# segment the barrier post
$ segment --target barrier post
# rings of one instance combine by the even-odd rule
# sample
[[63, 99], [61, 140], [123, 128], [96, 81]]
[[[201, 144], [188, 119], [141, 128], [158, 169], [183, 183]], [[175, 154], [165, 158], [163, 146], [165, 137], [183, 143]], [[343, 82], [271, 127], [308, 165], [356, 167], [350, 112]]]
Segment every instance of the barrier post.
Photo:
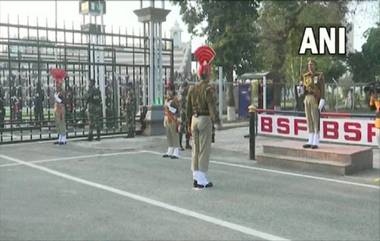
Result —
[[256, 127], [255, 123], [256, 119], [256, 108], [254, 105], [250, 105], [248, 108], [248, 110], [250, 114], [249, 133], [249, 143], [250, 143], [249, 147], [250, 155], [250, 160], [255, 160], [255, 138], [256, 134], [255, 131]]

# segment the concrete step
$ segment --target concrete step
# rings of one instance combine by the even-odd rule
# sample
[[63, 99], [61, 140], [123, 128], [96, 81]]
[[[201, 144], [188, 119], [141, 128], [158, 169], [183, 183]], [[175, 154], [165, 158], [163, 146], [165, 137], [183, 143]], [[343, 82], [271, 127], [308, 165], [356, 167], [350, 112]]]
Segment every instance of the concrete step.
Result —
[[350, 169], [351, 164], [339, 162], [329, 161], [323, 161], [314, 159], [306, 158], [290, 157], [281, 155], [271, 154], [266, 154], [264, 153], [256, 155], [256, 160], [258, 164], [279, 167], [284, 168], [301, 171], [311, 171], [331, 174], [344, 175], [348, 174], [351, 168]]
[[293, 168], [300, 170], [307, 170], [327, 172], [344, 175], [353, 173], [367, 169], [372, 169], [373, 163], [373, 153], [372, 148], [366, 147], [345, 145], [327, 144], [321, 144], [318, 149], [306, 149], [301, 146], [305, 143], [304, 142], [283, 140], [279, 142], [263, 143], [263, 153], [256, 158], [259, 163], [274, 165]]
[[325, 144], [320, 144], [319, 149], [302, 148], [304, 142], [294, 141], [280, 141], [282, 142], [270, 143], [263, 143], [263, 152], [265, 153], [276, 154], [286, 156], [309, 158], [318, 160], [335, 161], [346, 163], [352, 163], [352, 161], [363, 160], [363, 159], [373, 161], [373, 155], [372, 148], [366, 147], [347, 145]]

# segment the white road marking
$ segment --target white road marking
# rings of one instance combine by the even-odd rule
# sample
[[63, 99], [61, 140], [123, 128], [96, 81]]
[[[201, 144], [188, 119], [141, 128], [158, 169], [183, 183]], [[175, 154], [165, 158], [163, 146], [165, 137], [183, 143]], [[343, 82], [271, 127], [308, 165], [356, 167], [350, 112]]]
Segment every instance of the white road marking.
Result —
[[[306, 178], [311, 179], [322, 181], [332, 182], [342, 184], [369, 188], [376, 189], [380, 190], [380, 186], [373, 185], [354, 182], [346, 181], [335, 179], [316, 176], [310, 175], [300, 174], [291, 172], [283, 171], [276, 170], [263, 168], [255, 167], [244, 165], [225, 162], [219, 161], [212, 161], [211, 159], [210, 163], [214, 163], [214, 164], [227, 166], [240, 168], [266, 172], [279, 174], [298, 177]], [[160, 155], [162, 155], [162, 153], [153, 151], [142, 151], [145, 152]], [[180, 157], [183, 159], [187, 159], [191, 160], [191, 158], [189, 157]]]
[[[347, 181], [310, 175], [296, 173], [263, 168], [231, 163], [224, 162], [220, 161], [211, 161], [209, 162], [219, 165], [228, 166], [238, 168], [248, 169], [258, 171], [260, 171], [285, 175], [304, 178], [330, 182], [348, 185], [356, 186], [374, 189], [380, 190], [380, 186]], [[69, 160], [73, 160], [81, 158], [88, 158], [106, 156], [112, 156], [128, 154], [145, 153], [149, 153], [157, 155], [161, 155], [164, 153], [153, 151], [140, 150], [142, 151], [128, 152], [123, 152], [100, 154], [88, 155], [68, 157], [52, 159], [42, 160], [36, 161], [32, 161], [29, 163], [41, 163], [57, 161]], [[5, 167], [13, 166], [17, 166], [22, 165], [17, 163], [9, 163], [0, 165], [0, 168]], [[182, 159], [186, 159], [191, 160], [191, 157], [181, 157]]]
[[[131, 154], [136, 154], [145, 152], [143, 151], [130, 151], [128, 152], [120, 152], [110, 153], [98, 154], [88, 155], [76, 156], [57, 158], [53, 159], [49, 159], [34, 161], [30, 161], [30, 163], [41, 163], [52, 162], [69, 160], [84, 159], [98, 157], [104, 157], [113, 156]], [[18, 166], [23, 164], [15, 163], [6, 163], [8, 164], [4, 164], [0, 165], [0, 168], [4, 167], [17, 166]]]
[[53, 175], [69, 180], [89, 186], [106, 191], [130, 198], [134, 200], [149, 204], [158, 207], [178, 213], [187, 216], [191, 217], [213, 224], [217, 225], [236, 231], [259, 238], [267, 240], [288, 240], [288, 239], [263, 232], [244, 226], [213, 217], [190, 210], [179, 207], [162, 202], [132, 193], [101, 184], [90, 181], [57, 171], [44, 167], [28, 162], [23, 161], [18, 159], [3, 155], [0, 155], [1, 158], [23, 165], [46, 172]]

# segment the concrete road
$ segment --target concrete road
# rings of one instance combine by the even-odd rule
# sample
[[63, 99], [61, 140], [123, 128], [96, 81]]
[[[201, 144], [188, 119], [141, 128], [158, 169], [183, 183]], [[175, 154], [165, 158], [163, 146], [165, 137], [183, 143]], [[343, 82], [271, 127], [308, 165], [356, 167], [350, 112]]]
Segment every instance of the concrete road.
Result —
[[341, 177], [266, 168], [248, 160], [242, 145], [246, 140], [227, 134], [233, 130], [217, 133], [220, 138], [225, 135], [230, 137], [230, 144], [221, 139], [214, 146], [209, 176], [216, 186], [206, 190], [194, 190], [191, 185], [190, 154], [187, 150], [179, 161], [160, 157], [166, 145], [163, 137], [140, 137], [133, 139], [109, 139], [96, 142], [73, 141], [65, 146], [55, 146], [49, 142], [0, 146], [0, 240], [380, 240], [380, 187], [371, 181], [380, 174], [377, 169], [351, 177]]

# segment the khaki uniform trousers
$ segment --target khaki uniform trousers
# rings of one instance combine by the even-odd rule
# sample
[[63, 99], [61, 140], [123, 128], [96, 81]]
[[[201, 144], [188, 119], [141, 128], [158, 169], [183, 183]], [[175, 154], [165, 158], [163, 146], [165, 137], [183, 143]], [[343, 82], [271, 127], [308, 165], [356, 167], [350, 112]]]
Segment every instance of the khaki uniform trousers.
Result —
[[167, 117], [165, 117], [164, 120], [164, 126], [166, 130], [167, 141], [168, 143], [168, 147], [172, 147], [177, 148], [179, 147], [179, 135], [177, 131], [177, 126], [175, 122], [173, 121], [169, 121]]
[[[55, 117], [56, 129], [58, 134], [65, 135], [66, 133], [65, 113], [64, 107], [60, 107], [62, 108], [58, 111], [57, 109], [55, 112]], [[59, 112], [60, 110], [61, 112], [61, 113]], [[63, 117], [62, 119], [60, 118]]]
[[318, 108], [318, 104], [314, 95], [313, 95], [310, 94], [305, 96], [304, 104], [305, 106], [305, 113], [307, 121], [308, 128], [308, 132], [311, 133], [318, 133], [320, 129], [320, 116]]
[[191, 125], [191, 130], [193, 138], [192, 157], [192, 171], [200, 171], [206, 173], [208, 170], [210, 154], [211, 150], [212, 132], [212, 122], [210, 116], [201, 116], [195, 117], [193, 115]]

